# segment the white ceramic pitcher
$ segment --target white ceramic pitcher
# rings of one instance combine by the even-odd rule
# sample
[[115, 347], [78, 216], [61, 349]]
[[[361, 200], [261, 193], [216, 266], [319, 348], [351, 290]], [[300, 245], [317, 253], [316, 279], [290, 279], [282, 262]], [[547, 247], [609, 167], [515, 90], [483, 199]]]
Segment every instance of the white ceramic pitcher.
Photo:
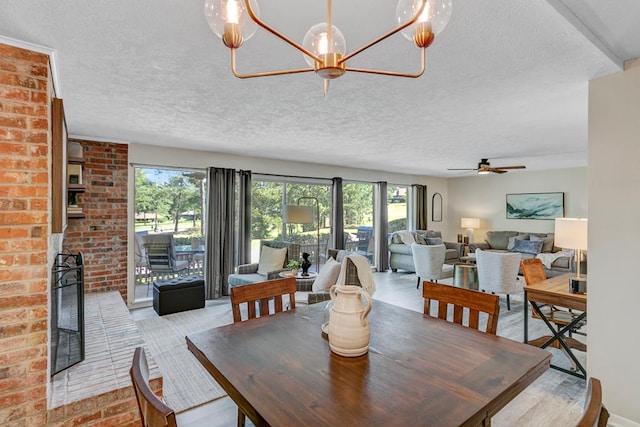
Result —
[[[335, 353], [341, 356], [354, 357], [368, 353], [370, 333], [368, 318], [372, 305], [372, 300], [368, 293], [358, 286], [352, 285], [333, 285], [330, 290], [330, 294], [333, 304], [330, 315], [328, 332], [330, 349]], [[363, 296], [366, 301], [366, 305], [363, 304]]]

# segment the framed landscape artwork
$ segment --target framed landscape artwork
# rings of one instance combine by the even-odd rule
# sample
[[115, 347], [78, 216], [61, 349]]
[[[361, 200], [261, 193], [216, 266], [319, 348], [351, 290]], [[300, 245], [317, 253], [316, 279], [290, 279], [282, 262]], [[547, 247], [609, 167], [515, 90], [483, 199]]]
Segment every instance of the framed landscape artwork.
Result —
[[564, 216], [564, 192], [554, 192], [552, 193], [533, 193], [511, 194], [506, 194], [506, 219], [537, 219], [550, 220]]

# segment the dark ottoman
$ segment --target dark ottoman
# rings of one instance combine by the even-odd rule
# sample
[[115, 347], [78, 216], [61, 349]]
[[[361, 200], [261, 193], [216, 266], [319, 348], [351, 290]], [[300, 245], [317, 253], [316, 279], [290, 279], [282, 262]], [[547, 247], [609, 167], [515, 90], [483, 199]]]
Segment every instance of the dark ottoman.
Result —
[[159, 316], [194, 309], [203, 308], [205, 305], [205, 298], [204, 281], [202, 276], [187, 276], [171, 279], [154, 281], [153, 286], [153, 307]]

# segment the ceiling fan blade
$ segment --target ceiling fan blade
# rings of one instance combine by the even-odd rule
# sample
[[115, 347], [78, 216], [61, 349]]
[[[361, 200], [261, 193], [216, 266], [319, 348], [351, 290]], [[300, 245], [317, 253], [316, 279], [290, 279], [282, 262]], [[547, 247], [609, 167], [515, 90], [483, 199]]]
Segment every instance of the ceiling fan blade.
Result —
[[525, 169], [526, 167], [527, 166], [520, 165], [518, 166], [509, 166], [495, 167], [495, 169], [504, 169], [508, 170], [515, 169]]
[[503, 170], [500, 168], [490, 168], [489, 171], [494, 173], [501, 174], [508, 172], [506, 171], [508, 170]]
[[467, 171], [475, 171], [479, 169], [473, 168], [449, 168], [446, 170], [456, 171], [454, 170]]

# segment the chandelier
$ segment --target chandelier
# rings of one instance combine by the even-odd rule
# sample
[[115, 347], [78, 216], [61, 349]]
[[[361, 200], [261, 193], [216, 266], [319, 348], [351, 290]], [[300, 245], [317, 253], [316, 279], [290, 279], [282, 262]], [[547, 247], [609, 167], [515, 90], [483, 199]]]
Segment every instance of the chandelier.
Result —
[[[231, 51], [231, 70], [235, 76], [242, 79], [309, 72], [313, 71], [323, 79], [325, 97], [327, 92], [329, 80], [340, 77], [348, 71], [399, 77], [417, 78], [423, 74], [425, 69], [425, 50], [433, 43], [435, 36], [445, 28], [451, 15], [452, 0], [399, 0], [396, 9], [396, 27], [350, 53], [346, 54], [346, 41], [341, 31], [332, 24], [332, 0], [327, 0], [327, 21], [313, 26], [308, 30], [301, 44], [297, 43], [264, 22], [259, 17], [259, 8], [256, 0], [205, 0], [205, 17], [211, 29]], [[239, 73], [236, 69], [236, 51], [243, 43], [254, 35], [258, 25], [302, 53], [309, 68], [290, 69], [244, 74]], [[415, 73], [356, 68], [348, 67], [346, 62], [354, 56], [399, 32], [421, 49], [421, 69]]]

